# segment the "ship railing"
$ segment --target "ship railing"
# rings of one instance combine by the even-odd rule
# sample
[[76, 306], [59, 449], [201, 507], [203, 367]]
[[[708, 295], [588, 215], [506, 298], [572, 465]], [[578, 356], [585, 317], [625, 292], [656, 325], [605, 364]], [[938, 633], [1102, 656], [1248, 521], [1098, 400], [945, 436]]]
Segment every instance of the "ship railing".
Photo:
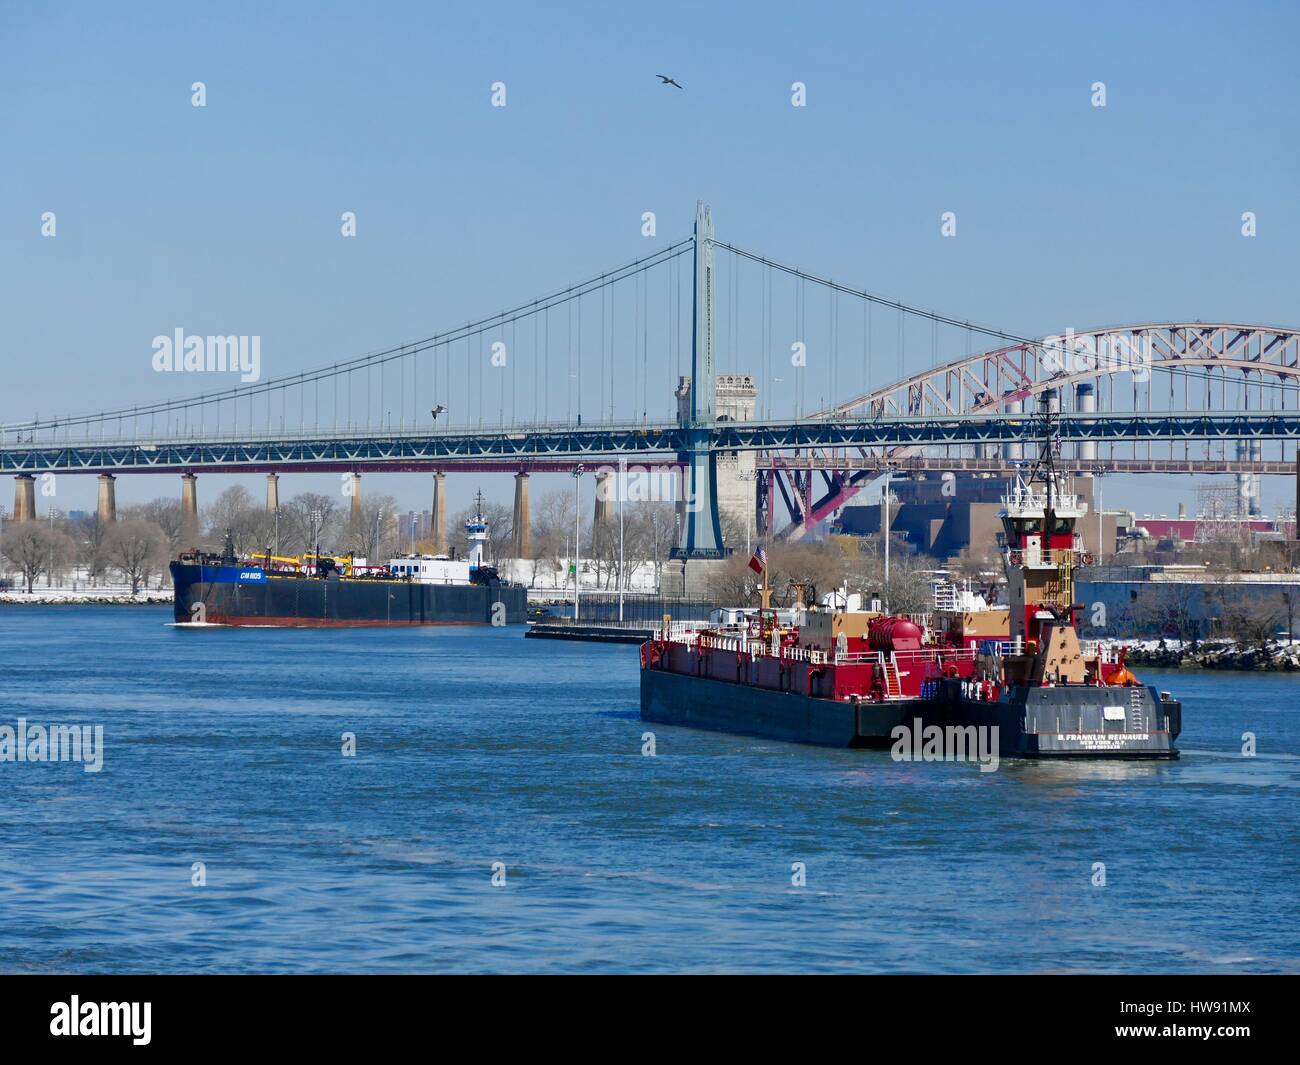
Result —
[[977, 653], [976, 648], [969, 647], [965, 648], [924, 648], [916, 650], [891, 651], [894, 663], [904, 666], [927, 662], [943, 662], [974, 661]]
[[779, 657], [787, 660], [814, 663], [813, 655], [821, 655], [821, 661], [825, 662], [825, 652], [819, 652], [814, 649], [794, 645], [781, 648]]
[[1065, 548], [1051, 549], [1053, 548], [1031, 547], [1023, 550], [1013, 552], [1022, 555], [1024, 564], [1028, 566], [1044, 565], [1057, 566], [1075, 564], [1076, 553], [1073, 549]]
[[1104, 640], [1080, 640], [1081, 653], [1086, 657], [1096, 657], [1103, 663], [1110, 664], [1118, 661], [1118, 649], [1112, 642]]
[[[1031, 488], [1022, 481], [1014, 486], [1011, 491], [1001, 497], [1002, 505], [1011, 510], [1036, 510], [1045, 511], [1048, 504], [1048, 493], [1045, 488], [1038, 490]], [[1072, 485], [1067, 481], [1058, 479], [1058, 487], [1051, 492], [1053, 510], [1062, 511], [1079, 507], [1079, 496], [1072, 491]]]
[[883, 664], [884, 660], [883, 652], [855, 652], [835, 653], [834, 660], [836, 665]]
[[745, 636], [720, 633], [715, 630], [707, 634], [702, 640], [710, 649], [736, 652], [748, 650], [749, 642]]
[[701, 631], [711, 628], [709, 622], [697, 621], [675, 621], [670, 623], [667, 638], [671, 642], [693, 643]]
[[936, 581], [932, 586], [932, 596], [935, 609], [939, 611], [951, 612], [957, 609], [958, 600], [956, 587], [949, 581]]
[[774, 649], [770, 641], [722, 633], [706, 625], [692, 627], [692, 623], [672, 623], [668, 637], [669, 641], [691, 647], [702, 647], [712, 651], [743, 653], [755, 658], [769, 657], [815, 665], [885, 665], [888, 658], [897, 666], [907, 668], [926, 663], [949, 663], [975, 660], [976, 648], [935, 648], [890, 652], [872, 651], [840, 652], [796, 645], [781, 645]]

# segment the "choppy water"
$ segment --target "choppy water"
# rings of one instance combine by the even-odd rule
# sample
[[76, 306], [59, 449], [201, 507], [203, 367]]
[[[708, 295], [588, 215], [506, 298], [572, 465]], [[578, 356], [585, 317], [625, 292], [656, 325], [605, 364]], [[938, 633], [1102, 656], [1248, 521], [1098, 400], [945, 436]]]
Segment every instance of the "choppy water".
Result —
[[[642, 757], [635, 649], [522, 640], [520, 629], [179, 631], [155, 608], [0, 607], [0, 721], [103, 724], [106, 762], [98, 775], [71, 764], [0, 764], [0, 969], [7, 971], [1215, 971], [1300, 971], [1300, 677], [1201, 673], [1147, 674], [1184, 698], [1183, 760], [1174, 764], [1008, 762], [988, 775], [967, 764], [894, 764], [886, 753], [828, 750], [657, 726], [657, 757]], [[1240, 758], [1242, 732], [1257, 733], [1259, 757]], [[806, 862], [807, 886], [791, 886], [791, 863]], [[357, 757], [342, 757], [340, 735], [356, 733]], [[206, 863], [207, 886], [191, 886], [192, 862]], [[1107, 886], [1092, 887], [1093, 862], [1105, 862]], [[493, 862], [505, 863], [506, 886], [491, 885]]]

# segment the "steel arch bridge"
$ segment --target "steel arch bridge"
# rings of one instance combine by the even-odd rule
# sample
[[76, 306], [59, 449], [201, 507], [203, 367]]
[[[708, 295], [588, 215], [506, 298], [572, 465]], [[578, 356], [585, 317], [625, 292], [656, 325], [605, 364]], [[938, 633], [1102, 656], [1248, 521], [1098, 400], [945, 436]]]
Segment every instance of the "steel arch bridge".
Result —
[[[1147, 384], [1155, 374], [1189, 368], [1239, 372], [1244, 375], [1270, 376], [1292, 384], [1300, 383], [1300, 329], [1245, 323], [1148, 323], [1068, 332], [1035, 342], [1005, 346], [975, 354], [911, 376], [817, 413], [823, 416], [867, 410], [877, 417], [1018, 411], [1023, 400], [1050, 391], [1125, 375]], [[1186, 400], [1193, 378], [1184, 374], [1183, 409], [1191, 409]], [[1297, 409], [1297, 392], [1288, 392], [1292, 409]]]
[[[1227, 322], [1156, 322], [1078, 331], [1037, 339], [906, 304], [802, 270], [716, 239], [710, 209], [700, 202], [692, 234], [628, 263], [458, 327], [317, 368], [269, 378], [244, 377], [244, 337], [156, 337], [152, 370], [241, 371], [211, 391], [112, 410], [0, 424], [0, 471], [15, 474], [27, 499], [40, 472], [155, 472], [321, 470], [553, 469], [635, 456], [683, 466], [691, 498], [678, 547], [684, 558], [722, 555], [716, 464], [745, 450], [760, 453], [752, 468], [762, 529], [773, 532], [773, 502], [779, 490], [793, 522], [784, 535], [798, 537], [857, 493], [881, 468], [997, 470], [1035, 448], [1043, 427], [1034, 412], [1044, 395], [1060, 410], [1056, 437], [1078, 469], [1148, 472], [1274, 472], [1296, 456], [1287, 441], [1300, 439], [1300, 329]], [[730, 369], [765, 370], [766, 411], [757, 417], [717, 403], [715, 371], [724, 352]], [[781, 376], [783, 329], [801, 354], [816, 348], [824, 371], [815, 387], [834, 404], [808, 413], [804, 372], [792, 383]], [[842, 402], [837, 367], [869, 388], [872, 367], [897, 354], [900, 379]], [[904, 327], [918, 320], [930, 334], [930, 369], [902, 377], [919, 352]], [[975, 334], [1001, 346], [940, 362], [941, 328], [966, 336], [953, 350], [973, 351]], [[897, 345], [873, 331], [872, 309], [897, 314]], [[808, 286], [828, 298], [824, 328], [806, 320]], [[862, 331], [839, 324], [841, 298], [862, 308]], [[651, 394], [677, 397], [676, 409], [653, 417]], [[759, 290], [746, 296], [742, 329], [741, 269]], [[172, 358], [157, 362], [159, 340]], [[484, 365], [504, 370], [494, 381]]]
[[[874, 419], [976, 415], [1003, 417], [1033, 410], [1044, 397], [1065, 414], [1234, 410], [1300, 414], [1300, 329], [1256, 324], [1197, 321], [1108, 326], [997, 347], [935, 366], [817, 412], [814, 418], [837, 419], [856, 416]], [[760, 503], [770, 528], [774, 489], [781, 494], [793, 519], [782, 535], [795, 540], [854, 496], [869, 480], [887, 467], [938, 468], [969, 463], [981, 469], [1000, 469], [1022, 453], [1017, 446], [978, 445], [963, 455], [926, 456], [924, 446], [909, 444], [889, 448], [828, 454], [814, 451], [794, 459], [769, 455], [760, 460]], [[1260, 442], [1236, 443], [1239, 454], [1215, 459], [1208, 444], [1202, 462], [1218, 471], [1258, 472], [1281, 464], [1263, 460]], [[1109, 468], [1131, 472], [1153, 472], [1177, 468], [1194, 473], [1190, 448], [1185, 442], [1183, 458], [1128, 457], [1110, 457]], [[1080, 471], [1109, 464], [1100, 457], [1097, 443], [1079, 443], [1070, 457]], [[814, 470], [824, 480], [818, 497], [814, 498]]]

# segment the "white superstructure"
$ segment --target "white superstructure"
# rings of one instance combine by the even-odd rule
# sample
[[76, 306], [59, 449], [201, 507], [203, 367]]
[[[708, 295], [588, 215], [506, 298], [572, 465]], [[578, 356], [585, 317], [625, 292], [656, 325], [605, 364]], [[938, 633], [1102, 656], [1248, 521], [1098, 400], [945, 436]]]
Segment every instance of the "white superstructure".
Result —
[[475, 516], [465, 523], [468, 546], [468, 557], [464, 559], [451, 558], [445, 555], [409, 555], [390, 559], [389, 569], [394, 576], [420, 583], [458, 585], [471, 585], [474, 572], [483, 566], [484, 551], [488, 538], [488, 526], [482, 517], [482, 492], [477, 495]]
[[452, 559], [446, 556], [420, 555], [409, 555], [391, 559], [389, 565], [390, 570], [394, 576], [407, 578], [416, 583], [459, 585], [470, 585], [470, 562], [465, 559]]

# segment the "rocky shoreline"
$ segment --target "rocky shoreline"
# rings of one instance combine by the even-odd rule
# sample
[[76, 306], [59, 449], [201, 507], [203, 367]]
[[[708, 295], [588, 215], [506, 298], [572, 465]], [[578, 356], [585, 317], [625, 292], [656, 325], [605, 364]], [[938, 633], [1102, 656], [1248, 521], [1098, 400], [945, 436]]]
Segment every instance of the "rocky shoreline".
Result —
[[170, 604], [174, 601], [172, 589], [152, 589], [133, 594], [128, 591], [98, 590], [72, 592], [56, 590], [44, 592], [37, 590], [30, 595], [20, 591], [0, 592], [0, 605], [149, 605]]
[[1130, 646], [1126, 660], [1136, 665], [1148, 665], [1162, 668], [1287, 671], [1300, 671], [1300, 644], [1269, 644], [1263, 647], [1244, 645], [1228, 641], [1202, 642], [1195, 645], [1183, 645], [1176, 641], [1161, 641]]

